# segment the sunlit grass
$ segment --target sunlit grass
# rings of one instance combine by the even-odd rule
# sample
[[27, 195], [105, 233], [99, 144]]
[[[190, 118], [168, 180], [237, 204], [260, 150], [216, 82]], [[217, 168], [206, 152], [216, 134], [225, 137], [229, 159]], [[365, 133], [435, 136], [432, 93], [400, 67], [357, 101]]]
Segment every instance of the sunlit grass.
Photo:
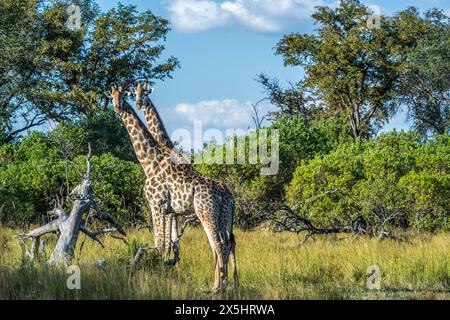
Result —
[[[111, 238], [104, 239], [105, 250], [87, 238], [79, 261], [74, 261], [81, 269], [81, 290], [69, 290], [66, 286], [67, 275], [64, 269], [53, 268], [43, 263], [31, 263], [24, 259], [17, 239], [12, 237], [19, 231], [8, 229], [0, 229], [0, 299], [218, 299], [222, 298], [241, 299], [387, 299], [450, 299], [450, 234], [430, 235], [409, 235], [405, 241], [369, 239], [341, 235], [337, 237], [324, 237], [299, 245], [301, 238], [293, 234], [264, 231], [245, 232], [237, 230], [237, 260], [241, 286], [238, 292], [231, 290], [222, 295], [213, 295], [210, 291], [213, 281], [212, 254], [203, 231], [199, 228], [187, 230], [181, 244], [181, 261], [176, 268], [168, 268], [156, 262], [150, 253], [141, 268], [134, 270], [130, 267], [131, 249], [122, 241]], [[377, 264], [381, 271], [381, 291], [366, 290], [367, 267]], [[148, 231], [129, 230], [127, 239], [144, 244], [152, 244], [152, 239]], [[95, 264], [102, 257], [106, 262], [106, 269], [96, 269]], [[47, 243], [46, 251], [47, 257], [56, 239]]]

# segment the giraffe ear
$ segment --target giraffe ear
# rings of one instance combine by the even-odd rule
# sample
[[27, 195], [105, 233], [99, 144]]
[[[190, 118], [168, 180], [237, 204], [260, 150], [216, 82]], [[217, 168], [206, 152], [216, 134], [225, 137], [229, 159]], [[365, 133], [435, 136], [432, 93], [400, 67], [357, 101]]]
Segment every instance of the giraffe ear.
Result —
[[122, 85], [119, 85], [118, 91], [121, 93], [123, 92], [123, 88]]
[[107, 98], [112, 99], [113, 97], [111, 93], [112, 92], [106, 91], [105, 90], [104, 94]]
[[147, 96], [154, 92], [154, 88], [150, 88], [149, 90], [145, 90], [145, 95]]
[[146, 91], [148, 84], [146, 81], [143, 86], [143, 90], [144, 88]]

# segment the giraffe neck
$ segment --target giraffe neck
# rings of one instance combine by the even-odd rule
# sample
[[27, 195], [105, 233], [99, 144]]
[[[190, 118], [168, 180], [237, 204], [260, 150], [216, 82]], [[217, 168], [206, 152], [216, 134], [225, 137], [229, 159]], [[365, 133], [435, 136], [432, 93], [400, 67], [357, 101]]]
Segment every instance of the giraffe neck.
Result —
[[148, 97], [145, 102], [144, 113], [148, 129], [150, 133], [151, 133], [155, 140], [164, 145], [170, 149], [174, 149], [174, 145], [170, 138], [166, 129], [156, 108], [151, 100]]
[[158, 142], [150, 135], [141, 119], [139, 118], [137, 114], [127, 102], [123, 102], [124, 104], [123, 109], [118, 112], [123, 121], [127, 130], [138, 160], [143, 167], [146, 174], [153, 166], [152, 165], [156, 160], [156, 163], [160, 163], [164, 157], [163, 152]]

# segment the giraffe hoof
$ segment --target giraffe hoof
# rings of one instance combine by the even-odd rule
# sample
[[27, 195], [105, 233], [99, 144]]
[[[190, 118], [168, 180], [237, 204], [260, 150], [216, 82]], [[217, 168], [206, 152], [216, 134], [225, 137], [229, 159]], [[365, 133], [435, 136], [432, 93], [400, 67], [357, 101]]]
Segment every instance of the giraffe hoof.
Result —
[[226, 292], [228, 288], [226, 287], [228, 286], [225, 286], [221, 287], [215, 287], [212, 289], [212, 293], [215, 294], [221, 294]]
[[170, 266], [171, 267], [176, 265], [179, 260], [180, 259], [171, 259], [169, 260], [168, 260], [164, 262], [166, 266]]
[[223, 290], [220, 288], [213, 288], [212, 290], [212, 294], [215, 295], [222, 293]]

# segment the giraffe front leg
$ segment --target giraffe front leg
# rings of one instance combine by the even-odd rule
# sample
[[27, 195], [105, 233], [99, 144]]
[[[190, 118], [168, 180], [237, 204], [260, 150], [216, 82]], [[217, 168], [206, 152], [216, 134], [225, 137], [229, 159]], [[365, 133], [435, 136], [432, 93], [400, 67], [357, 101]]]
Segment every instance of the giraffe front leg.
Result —
[[172, 214], [170, 220], [171, 218], [171, 240], [174, 241], [178, 236], [178, 227], [179, 229], [178, 222], [178, 218], [176, 214]]
[[163, 213], [164, 237], [163, 247], [164, 255], [164, 259], [166, 262], [169, 258], [170, 259], [172, 245], [172, 241], [175, 239], [172, 236], [172, 214], [167, 215]]
[[171, 217], [167, 214], [167, 210], [166, 206], [162, 205], [152, 205], [152, 214], [154, 227], [155, 243], [160, 249], [161, 256], [166, 263], [170, 257], [171, 243]]
[[164, 235], [162, 221], [160, 212], [159, 211], [156, 207], [152, 207], [151, 209], [152, 213], [153, 234], [154, 240], [154, 245], [159, 248], [160, 252], [162, 252], [163, 248], [163, 242], [164, 240], [163, 233]]
[[144, 194], [147, 200], [147, 202], [149, 206], [150, 212], [150, 216], [149, 221], [150, 219], [153, 227], [152, 234], [154, 241], [154, 246], [161, 248], [162, 242], [161, 244], [160, 228], [161, 230], [159, 215], [159, 211], [155, 205], [153, 203], [153, 190], [152, 190], [146, 185], [144, 188]]
[[[166, 238], [171, 240], [169, 240], [167, 251], [168, 249], [168, 256], [172, 258], [168, 261], [170, 265], [176, 265], [179, 260], [179, 247], [180, 247], [179, 243], [175, 244], [174, 241], [178, 238], [179, 234], [178, 227], [178, 218], [175, 213], [171, 213], [167, 218], [168, 219], [170, 223], [168, 225], [166, 229]], [[171, 252], [173, 252], [173, 257], [171, 256]]]
[[170, 230], [170, 223], [168, 223], [166, 216], [168, 212], [168, 198], [167, 194], [163, 193], [159, 193], [153, 188], [146, 186], [145, 190], [145, 194], [148, 201], [150, 207], [153, 226], [153, 233], [155, 246], [158, 247], [163, 260], [166, 260], [170, 251], [171, 244], [170, 231], [168, 235], [166, 230]]

